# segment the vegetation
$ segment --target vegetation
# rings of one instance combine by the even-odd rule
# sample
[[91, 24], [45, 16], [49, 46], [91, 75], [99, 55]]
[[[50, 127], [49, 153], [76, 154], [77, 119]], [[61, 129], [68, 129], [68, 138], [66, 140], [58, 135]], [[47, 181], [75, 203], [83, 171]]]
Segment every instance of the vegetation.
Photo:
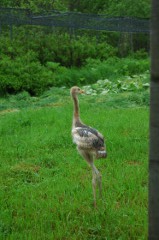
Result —
[[[8, 26], [2, 26], [0, 38], [0, 111], [1, 122], [0, 129], [0, 189], [0, 239], [38, 239], [59, 240], [63, 239], [126, 240], [138, 239], [143, 240], [147, 239], [147, 169], [149, 102], [149, 58], [147, 52], [147, 46], [148, 36], [133, 34], [131, 40], [134, 46], [130, 46], [130, 36], [126, 33], [108, 33], [102, 32], [98, 33], [79, 30], [72, 35], [67, 29], [53, 29], [34, 26], [13, 27], [13, 35], [12, 42], [8, 35]], [[98, 200], [98, 208], [94, 210], [92, 203], [91, 170], [78, 154], [72, 141], [70, 132], [72, 119], [72, 102], [70, 98], [69, 88], [74, 85], [78, 85], [85, 89], [86, 94], [80, 97], [82, 119], [88, 124], [100, 130], [106, 138], [108, 156], [106, 160], [95, 161], [102, 174], [104, 195], [102, 200]], [[1, 7], [19, 7], [31, 9], [34, 13], [47, 12], [51, 9], [56, 9], [62, 11], [75, 11], [89, 13], [103, 13], [109, 16], [122, 16], [149, 17], [150, 4], [148, 0], [136, 1], [123, 0], [115, 1], [92, 0], [88, 2], [83, 0], [78, 1], [72, 0], [31, 0], [25, 1], [1, 0]]]
[[[141, 1], [133, 0], [135, 1], [127, 0], [128, 1], [122, 0], [117, 1], [106, 0], [108, 1], [100, 0], [91, 0], [88, 2], [84, 0], [53, 0], [55, 1], [49, 0], [31, 0], [25, 1], [21, 0], [17, 1], [11, 0], [1, 0], [1, 6], [10, 7], [17, 7], [26, 8], [30, 9], [35, 12], [53, 9], [64, 11], [75, 11], [89, 13], [106, 13], [107, 15], [122, 16], [148, 17], [150, 16], [150, 2], [147, 0], [139, 0]], [[130, 7], [131, 4], [131, 9]]]
[[103, 200], [98, 202], [98, 209], [94, 211], [92, 203], [91, 170], [77, 152], [75, 147], [72, 143], [70, 132], [72, 117], [72, 102], [69, 95], [69, 90], [64, 88], [52, 88], [40, 97], [30, 97], [25, 93], [12, 96], [8, 99], [1, 99], [1, 104], [6, 107], [1, 112], [1, 125], [0, 132], [1, 136], [0, 151], [1, 166], [0, 171], [1, 201], [0, 239], [110, 239], [147, 239], [147, 168], [148, 134], [148, 114], [147, 103], [138, 101], [144, 95], [131, 92], [115, 93], [92, 95], [84, 95], [80, 97], [82, 120], [100, 130], [106, 138], [108, 159], [95, 162], [103, 176], [103, 187], [104, 193]]
[[[12, 28], [13, 36], [11, 41], [8, 34], [9, 30], [8, 26], [2, 26], [1, 30], [0, 41], [0, 94], [4, 95], [7, 93], [15, 94], [23, 91], [27, 91], [32, 95], [39, 95], [50, 87], [70, 86], [74, 83], [81, 85], [91, 84], [101, 79], [113, 78], [115, 74], [120, 76], [125, 75], [132, 75], [145, 72], [149, 69], [148, 55], [146, 54], [148, 43], [148, 36], [144, 34], [139, 35], [124, 33], [112, 33], [88, 31], [76, 30], [72, 33], [67, 29], [53, 29], [45, 27], [34, 26], [20, 26]], [[106, 1], [100, 0], [91, 2], [66, 0], [64, 1], [59, 0], [51, 1], [31, 0], [25, 1], [1, 0], [1, 7], [14, 7], [29, 8], [35, 14], [45, 9], [46, 13], [51, 9], [66, 11], [74, 11], [101, 14], [105, 13], [109, 16], [120, 16], [149, 17], [149, 12], [150, 4], [148, 0], [137, 1], [133, 1], [131, 8], [127, 8], [131, 1], [120, 0], [118, 3], [111, 1]], [[121, 57], [127, 57], [127, 60], [120, 61]]]
[[30, 50], [26, 55], [22, 56], [18, 56], [12, 59], [7, 56], [3, 56], [3, 58], [0, 62], [0, 75], [1, 81], [0, 83], [1, 95], [8, 93], [18, 93], [22, 91], [26, 91], [33, 95], [40, 95], [47, 89], [54, 86], [57, 87], [64, 86], [69, 87], [73, 85], [83, 85], [95, 83], [97, 80], [101, 80], [108, 79], [115, 85], [116, 80], [123, 79], [127, 76], [131, 77], [138, 74], [145, 74], [147, 81], [148, 79], [148, 75], [149, 63], [148, 59], [136, 59], [132, 58], [122, 59], [116, 57], [110, 58], [104, 61], [99, 60], [87, 59], [85, 65], [79, 69], [76, 67], [67, 68], [55, 62], [47, 61], [43, 66], [39, 61], [36, 56], [34, 52]]

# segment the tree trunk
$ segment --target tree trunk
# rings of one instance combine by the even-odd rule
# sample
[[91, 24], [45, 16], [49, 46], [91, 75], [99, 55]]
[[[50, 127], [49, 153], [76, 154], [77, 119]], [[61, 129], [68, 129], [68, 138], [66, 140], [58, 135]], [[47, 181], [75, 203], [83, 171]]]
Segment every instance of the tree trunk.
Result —
[[150, 104], [150, 145], [149, 168], [149, 240], [159, 240], [159, 0], [152, 0], [152, 10], [151, 33], [151, 84], [150, 95], [151, 93]]

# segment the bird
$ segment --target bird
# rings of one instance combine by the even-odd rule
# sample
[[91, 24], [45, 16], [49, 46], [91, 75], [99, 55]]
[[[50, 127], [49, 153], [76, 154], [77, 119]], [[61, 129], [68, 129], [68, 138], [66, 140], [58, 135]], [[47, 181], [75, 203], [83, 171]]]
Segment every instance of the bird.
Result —
[[97, 207], [96, 194], [97, 186], [99, 190], [99, 197], [102, 198], [102, 176], [100, 172], [96, 167], [94, 163], [95, 160], [101, 158], [106, 158], [107, 156], [106, 146], [104, 138], [102, 134], [97, 130], [96, 129], [86, 125], [82, 122], [80, 118], [80, 114], [78, 96], [80, 94], [85, 93], [84, 90], [80, 89], [78, 86], [74, 86], [70, 89], [70, 93], [73, 101], [73, 114], [72, 129], [71, 133], [72, 135], [73, 141], [76, 145], [79, 153], [86, 161], [91, 168], [92, 170], [92, 180], [93, 200], [93, 204], [95, 208]]

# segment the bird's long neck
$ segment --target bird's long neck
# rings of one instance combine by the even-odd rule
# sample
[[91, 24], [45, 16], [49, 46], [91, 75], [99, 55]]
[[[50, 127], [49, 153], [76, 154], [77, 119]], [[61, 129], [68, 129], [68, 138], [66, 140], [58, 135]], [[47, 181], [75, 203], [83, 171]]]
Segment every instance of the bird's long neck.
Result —
[[73, 119], [73, 124], [74, 128], [78, 123], [82, 122], [80, 120], [79, 105], [78, 99], [76, 94], [73, 94], [72, 96], [74, 104], [74, 108]]

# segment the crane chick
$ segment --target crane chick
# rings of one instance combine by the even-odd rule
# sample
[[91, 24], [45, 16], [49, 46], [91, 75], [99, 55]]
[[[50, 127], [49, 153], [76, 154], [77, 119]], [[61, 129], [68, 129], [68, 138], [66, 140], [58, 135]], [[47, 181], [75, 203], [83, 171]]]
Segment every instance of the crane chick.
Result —
[[75, 86], [71, 88], [70, 92], [73, 100], [74, 106], [73, 118], [72, 129], [72, 134], [73, 142], [77, 145], [77, 149], [80, 154], [87, 162], [91, 167], [92, 169], [92, 181], [93, 193], [94, 205], [96, 208], [96, 186], [98, 185], [100, 197], [102, 197], [102, 178], [100, 173], [98, 169], [95, 167], [94, 162], [95, 159], [103, 158], [107, 158], [106, 148], [103, 135], [100, 132], [93, 128], [84, 124], [81, 120], [80, 118], [79, 105], [78, 98], [78, 94], [84, 93], [84, 91], [79, 88], [80, 87]]

